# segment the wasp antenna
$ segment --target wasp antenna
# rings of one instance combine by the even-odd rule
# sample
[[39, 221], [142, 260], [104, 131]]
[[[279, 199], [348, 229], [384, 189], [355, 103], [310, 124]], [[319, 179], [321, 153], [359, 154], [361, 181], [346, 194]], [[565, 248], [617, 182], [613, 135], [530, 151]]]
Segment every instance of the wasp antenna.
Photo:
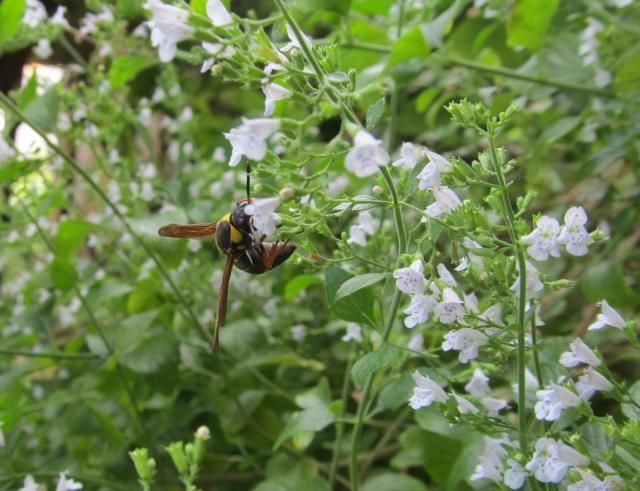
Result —
[[247, 161], [246, 172], [246, 190], [247, 202], [250, 202], [250, 180], [251, 166], [249, 161]]

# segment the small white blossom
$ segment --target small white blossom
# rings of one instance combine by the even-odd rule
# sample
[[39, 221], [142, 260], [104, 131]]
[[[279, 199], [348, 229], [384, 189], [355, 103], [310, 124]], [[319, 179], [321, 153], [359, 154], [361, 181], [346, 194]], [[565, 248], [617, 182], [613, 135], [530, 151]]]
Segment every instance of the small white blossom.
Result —
[[456, 394], [452, 394], [457, 404], [458, 409], [461, 414], [475, 414], [479, 411], [477, 407], [469, 401], [463, 397]]
[[437, 300], [432, 296], [425, 295], [421, 293], [416, 293], [411, 298], [411, 302], [407, 309], [404, 312], [407, 316], [404, 321], [404, 325], [408, 328], [412, 328], [427, 321], [431, 313], [437, 304]]
[[206, 11], [207, 15], [212, 22], [214, 26], [218, 27], [227, 25], [233, 22], [230, 14], [220, 0], [207, 0], [206, 5]]
[[516, 461], [512, 459], [508, 459], [507, 464], [509, 465], [509, 469], [506, 470], [504, 476], [504, 483], [511, 489], [520, 489], [524, 484], [527, 474], [522, 466]]
[[501, 446], [507, 442], [506, 438], [492, 438], [484, 436], [485, 445], [484, 450], [479, 462], [470, 478], [471, 480], [488, 479], [497, 482], [501, 481], [504, 468], [503, 460], [506, 455], [506, 450]]
[[468, 383], [464, 387], [465, 391], [470, 394], [477, 397], [481, 397], [487, 395], [490, 391], [489, 383], [489, 379], [480, 368], [475, 368], [472, 377]]
[[425, 148], [420, 145], [409, 142], [403, 142], [400, 153], [402, 157], [391, 164], [395, 167], [399, 167], [406, 170], [412, 170], [417, 164], [420, 159], [424, 154]]
[[585, 344], [581, 338], [576, 338], [570, 345], [570, 351], [564, 352], [562, 353], [559, 362], [564, 366], [568, 368], [575, 367], [581, 363], [593, 366], [597, 366], [600, 365], [601, 361], [589, 347]]
[[597, 315], [596, 321], [589, 326], [587, 330], [597, 330], [606, 326], [610, 326], [622, 329], [627, 325], [623, 317], [614, 309], [610, 306], [606, 300], [601, 300], [598, 304], [601, 308], [601, 313]]
[[575, 256], [582, 256], [588, 254], [588, 246], [592, 244], [593, 240], [590, 236], [585, 227], [587, 221], [587, 217], [586, 213], [582, 207], [571, 207], [565, 214], [563, 226], [558, 237], [557, 242], [564, 245], [568, 253]]
[[[544, 284], [540, 280], [540, 272], [528, 261], [526, 261], [525, 269], [526, 273], [526, 296], [527, 300], [534, 298], [535, 294], [544, 288]], [[512, 291], [519, 295], [520, 291], [520, 275], [511, 287]]]
[[189, 15], [188, 11], [172, 5], [166, 4], [159, 0], [147, 0], [146, 7], [152, 11], [152, 17], [149, 23], [151, 27], [151, 42], [153, 47], [158, 47], [159, 58], [163, 62], [168, 62], [174, 59], [177, 52], [177, 43], [192, 36], [195, 30], [188, 23]]
[[372, 175], [377, 172], [379, 167], [386, 166], [389, 161], [389, 156], [382, 146], [382, 142], [374, 137], [365, 130], [360, 130], [356, 135], [354, 141], [354, 145], [348, 153], [345, 159], [345, 168], [359, 177], [366, 177]]
[[425, 152], [428, 159], [428, 162], [418, 175], [417, 177], [419, 181], [418, 189], [428, 189], [440, 187], [440, 174], [452, 171], [453, 167], [446, 158], [441, 155], [431, 151], [425, 148], [424, 152]]
[[17, 490], [19, 491], [46, 491], [46, 487], [36, 482], [32, 475], [27, 475], [24, 479], [22, 487]]
[[482, 406], [486, 409], [488, 417], [498, 417], [500, 411], [509, 407], [507, 400], [488, 397], [483, 397], [481, 400]]
[[30, 27], [35, 27], [37, 26], [48, 17], [46, 10], [44, 6], [40, 1], [36, 0], [26, 0], [26, 8], [23, 15], [22, 22], [26, 25]]
[[1, 133], [0, 134], [0, 163], [7, 161], [9, 159], [15, 155], [15, 152], [11, 146], [6, 142]]
[[273, 113], [275, 109], [275, 104], [277, 101], [286, 99], [291, 97], [294, 94], [287, 88], [275, 83], [268, 83], [265, 85], [263, 85], [262, 90], [265, 96], [265, 104], [264, 117], [270, 117]]
[[[425, 208], [425, 213], [428, 217], [437, 218], [447, 214], [459, 207], [461, 205], [461, 201], [454, 191], [444, 185], [440, 187], [434, 187], [432, 190], [436, 201]], [[427, 218], [423, 217], [421, 222], [426, 222]]]
[[582, 32], [580, 36], [581, 40], [579, 48], [579, 54], [583, 57], [585, 65], [594, 65], [598, 60], [598, 55], [599, 41], [597, 38], [598, 33], [605, 27], [600, 21], [590, 17], [587, 20], [588, 23], [586, 28]]
[[63, 6], [58, 6], [52, 17], [51, 17], [49, 22], [52, 24], [57, 25], [63, 28], [71, 28], [66, 18], [67, 7]]
[[82, 484], [72, 479], [67, 478], [68, 471], [65, 471], [59, 474], [59, 478], [57, 484], [56, 491], [74, 491], [79, 490], [83, 488]]
[[373, 235], [377, 228], [377, 224], [369, 211], [361, 211], [358, 216], [358, 224], [350, 226], [349, 238], [346, 243], [359, 245], [364, 247], [367, 243], [366, 235]]
[[82, 36], [86, 36], [96, 31], [99, 23], [106, 23], [114, 21], [114, 17], [112, 12], [108, 6], [103, 6], [102, 10], [98, 13], [88, 12], [81, 21], [81, 23], [79, 31]]
[[444, 335], [445, 340], [442, 344], [442, 349], [445, 351], [453, 350], [460, 351], [458, 358], [461, 363], [467, 363], [478, 356], [480, 347], [488, 344], [488, 337], [483, 333], [477, 330], [469, 328], [462, 328], [460, 329], [451, 331]]
[[445, 265], [440, 263], [438, 264], [436, 269], [441, 280], [449, 286], [453, 287], [457, 286], [457, 282], [453, 276], [448, 270]]
[[396, 287], [402, 292], [408, 294], [413, 294], [422, 293], [426, 285], [426, 279], [423, 274], [423, 265], [421, 260], [416, 260], [407, 268], [401, 268], [394, 271], [393, 276], [396, 280]]
[[267, 198], [263, 199], [253, 199], [245, 208], [245, 212], [252, 217], [252, 223], [256, 230], [261, 234], [268, 236], [274, 233], [276, 228], [279, 223], [279, 216], [274, 212], [279, 203], [279, 198]]
[[556, 384], [551, 383], [549, 388], [537, 391], [536, 394], [538, 401], [535, 405], [535, 410], [536, 418], [540, 420], [553, 421], [558, 419], [565, 408], [577, 406], [580, 404], [580, 399], [576, 394], [565, 388]]
[[351, 245], [355, 244], [363, 247], [367, 245], [367, 238], [363, 230], [357, 225], [352, 225], [349, 229], [349, 237], [346, 242]]
[[[289, 24], [286, 24], [286, 31], [290, 42], [281, 48], [281, 52], [287, 52], [295, 48], [301, 50], [300, 42], [297, 37], [294, 31]], [[304, 41], [307, 46], [310, 47], [312, 46], [312, 39], [303, 33], [301, 33]]]
[[614, 388], [613, 384], [600, 373], [593, 369], [590, 365], [579, 378], [575, 385], [582, 399], [589, 400], [594, 394], [597, 391], [607, 392]]
[[459, 319], [463, 317], [465, 312], [463, 302], [457, 294], [450, 288], [445, 288], [442, 296], [442, 300], [435, 308], [435, 314], [439, 321], [444, 324], [450, 324], [455, 322]]
[[416, 333], [411, 336], [411, 337], [408, 344], [407, 345], [408, 349], [419, 352], [424, 350], [424, 338], [422, 334], [420, 333]]
[[535, 478], [539, 481], [545, 483], [560, 483], [565, 476], [570, 467], [577, 466], [583, 466], [588, 464], [588, 459], [571, 447], [565, 444], [560, 440], [554, 440], [550, 438], [540, 438], [536, 443], [535, 448], [535, 452], [532, 458], [526, 465], [526, 469], [534, 473]]
[[503, 327], [504, 325], [502, 318], [502, 314], [503, 308], [501, 304], [494, 304], [481, 313], [479, 317], [483, 321], [478, 324], [487, 328], [485, 331], [487, 335], [492, 335], [498, 331], [498, 327]]
[[581, 477], [580, 481], [567, 485], [567, 491], [621, 491], [624, 487], [624, 482], [618, 475], [608, 476], [602, 481], [589, 472], [580, 468], [575, 469]]
[[415, 384], [413, 394], [409, 402], [410, 407], [416, 410], [430, 405], [434, 402], [446, 402], [448, 398], [446, 393], [441, 386], [432, 380], [427, 376], [425, 376], [416, 370], [412, 374]]
[[476, 294], [472, 292], [468, 294], [464, 294], [464, 305], [468, 312], [475, 313], [475, 314], [479, 313], [478, 306], [478, 300]]
[[293, 339], [298, 342], [302, 342], [306, 336], [306, 327], [302, 324], [297, 324], [291, 327], [291, 334]]
[[544, 261], [548, 259], [549, 255], [556, 257], [560, 257], [559, 246], [557, 241], [560, 228], [558, 221], [553, 218], [542, 216], [538, 221], [534, 230], [529, 234], [522, 238], [522, 242], [528, 246], [527, 251], [532, 258], [540, 261]]
[[37, 45], [33, 48], [33, 52], [38, 58], [43, 59], [48, 59], [53, 53], [50, 41], [46, 38], [43, 38], [38, 41]]
[[357, 324], [353, 323], [348, 323], [346, 327], [346, 333], [341, 339], [345, 342], [354, 341], [359, 342], [363, 341], [362, 331], [361, 327]]
[[231, 129], [225, 136], [232, 146], [232, 154], [229, 162], [229, 166], [234, 167], [240, 162], [242, 156], [246, 156], [249, 159], [259, 161], [265, 157], [267, 150], [266, 140], [279, 129], [280, 124], [279, 120], [266, 118], [250, 119], [243, 118], [243, 123], [237, 128]]

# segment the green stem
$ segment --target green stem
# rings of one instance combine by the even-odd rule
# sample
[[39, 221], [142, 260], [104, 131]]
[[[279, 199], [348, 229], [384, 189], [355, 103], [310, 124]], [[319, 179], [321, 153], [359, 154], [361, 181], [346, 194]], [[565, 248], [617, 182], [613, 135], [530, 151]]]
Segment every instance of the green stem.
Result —
[[526, 397], [525, 375], [526, 321], [525, 317], [526, 309], [526, 263], [523, 249], [515, 225], [515, 217], [501, 163], [498, 157], [495, 142], [495, 129], [492, 125], [487, 132], [492, 165], [500, 187], [505, 219], [509, 233], [517, 258], [519, 273], [519, 290], [517, 324], [517, 367], [518, 389], [518, 415], [519, 439], [521, 452], [526, 456], [528, 455], [526, 413], [525, 405]]
[[[508, 78], [548, 86], [567, 91], [607, 97], [616, 97], [613, 93], [604, 89], [541, 77], [520, 72], [516, 70], [503, 67], [488, 65], [458, 57], [449, 57], [441, 55], [437, 55], [434, 59], [444, 66], [459, 66], [474, 71], [502, 76]], [[344, 47], [381, 53], [391, 53], [391, 47], [371, 43], [355, 42], [350, 42], [343, 45]]]
[[45, 142], [53, 151], [63, 158], [66, 163], [90, 186], [113, 213], [131, 236], [135, 239], [145, 252], [152, 260], [167, 283], [175, 296], [188, 314], [204, 340], [210, 345], [210, 337], [203, 327], [186, 300], [172, 279], [162, 263], [151, 249], [129, 223], [125, 217], [93, 179], [63, 150], [49, 139], [46, 133], [40, 128], [16, 106], [10, 98], [0, 91], [0, 101], [22, 121], [32, 128]]
[[537, 337], [536, 314], [536, 308], [533, 302], [530, 304], [531, 320], [531, 335], [533, 350], [533, 354], [534, 364], [536, 372], [536, 376], [538, 381], [538, 388], [542, 390], [544, 386], [543, 379], [543, 375], [542, 370], [539, 359], [539, 355], [537, 347]]
[[[336, 424], [336, 435], [333, 447], [333, 453], [330, 467], [329, 476], [330, 489], [334, 489], [336, 479], [341, 447], [344, 434], [344, 422], [340, 422]], [[340, 420], [344, 419], [346, 413], [349, 396], [350, 378], [354, 352], [354, 343], [352, 343], [347, 364], [345, 369], [341, 392], [342, 407], [338, 416]]]
[[99, 359], [98, 355], [87, 353], [37, 353], [28, 351], [4, 349], [5, 348], [0, 348], [0, 354], [10, 356], [20, 356], [38, 358], [43, 358], [67, 360], [87, 361]]

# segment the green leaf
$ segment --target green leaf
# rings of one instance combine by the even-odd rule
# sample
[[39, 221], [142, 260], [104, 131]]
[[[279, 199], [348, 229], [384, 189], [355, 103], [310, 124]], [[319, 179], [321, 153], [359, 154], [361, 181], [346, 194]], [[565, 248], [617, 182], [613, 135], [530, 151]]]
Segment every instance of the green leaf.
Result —
[[341, 300], [381, 281], [386, 278], [387, 275], [383, 273], [368, 273], [370, 274], [359, 275], [348, 280], [341, 285], [336, 292], [335, 301]]
[[273, 449], [274, 451], [282, 445], [282, 443], [292, 436], [304, 432], [318, 432], [320, 431], [335, 421], [335, 415], [326, 407], [321, 406], [304, 410], [295, 414], [290, 420], [274, 444]]
[[419, 27], [415, 27], [403, 33], [401, 37], [397, 40], [393, 47], [388, 61], [387, 66], [389, 68], [415, 58], [420, 59], [425, 59], [429, 56], [430, 46]]
[[581, 292], [593, 302], [595, 302], [605, 299], [614, 307], [635, 307], [640, 301], [640, 296], [633, 291], [626, 283], [621, 265], [605, 261], [588, 269], [582, 276], [579, 283]]
[[367, 354], [360, 358], [352, 367], [351, 373], [353, 380], [356, 385], [363, 386], [370, 375], [381, 369], [398, 364], [404, 359], [404, 354], [403, 350], [389, 344], [385, 344], [378, 350]]
[[638, 406], [640, 406], [640, 381], [636, 381], [629, 389], [628, 394], [631, 399], [636, 405], [629, 403], [622, 403], [622, 411], [625, 416], [632, 420], [640, 421], [640, 410]]
[[5, 184], [9, 184], [37, 170], [43, 162], [39, 160], [15, 160], [8, 163], [4, 161], [0, 169], [0, 183]]
[[470, 0], [456, 0], [452, 5], [433, 20], [423, 25], [421, 29], [425, 39], [430, 45], [441, 47], [443, 44], [443, 38], [450, 30], [456, 17], [463, 11]]
[[372, 131], [377, 126], [385, 111], [386, 101], [384, 97], [382, 97], [372, 105], [369, 108], [366, 115], [366, 127], [368, 131]]
[[320, 284], [322, 284], [324, 280], [319, 275], [312, 275], [300, 275], [296, 276], [287, 282], [284, 289], [283, 298], [287, 301], [292, 301], [300, 293], [305, 290], [310, 286]]
[[315, 407], [328, 406], [331, 399], [331, 392], [328, 380], [324, 377], [322, 377], [316, 387], [314, 387], [296, 396], [295, 401], [298, 406], [304, 409], [310, 409]]
[[568, 134], [579, 125], [582, 119], [580, 116], [573, 116], [559, 119], [546, 127], [543, 132], [540, 138], [540, 143], [543, 145], [548, 145], [562, 138]]
[[325, 289], [327, 301], [332, 312], [339, 318], [347, 321], [370, 324], [372, 315], [374, 300], [374, 296], [370, 290], [364, 289], [340, 300], [336, 299], [337, 292], [341, 285], [353, 277], [349, 272], [337, 267], [331, 267], [326, 270], [325, 275]]
[[518, 0], [515, 4], [512, 14], [507, 24], [508, 44], [513, 47], [518, 47], [523, 46], [533, 51], [538, 51], [543, 45], [547, 31], [555, 14], [560, 0]]
[[26, 0], [3, 0], [0, 4], [0, 44], [1, 44], [10, 39], [19, 31], [26, 6]]
[[197, 12], [202, 15], [206, 15], [206, 5], [207, 1], [205, 0], [191, 0], [191, 5], [194, 9]]
[[169, 331], [166, 331], [161, 334], [152, 336], [140, 343], [136, 349], [130, 351], [119, 358], [120, 363], [137, 373], [146, 374], [150, 374], [158, 371], [166, 365], [175, 363], [177, 359], [177, 346], [174, 335]]
[[352, 0], [351, 5], [351, 9], [358, 12], [371, 15], [378, 14], [386, 14], [395, 0], [377, 0], [373, 1], [369, 0]]
[[121, 56], [114, 59], [109, 72], [109, 80], [112, 87], [117, 88], [124, 86], [128, 81], [132, 79], [141, 71], [155, 64], [154, 58], [145, 57], [147, 58], [132, 56]]
[[56, 235], [53, 240], [54, 249], [56, 254], [61, 257], [69, 257], [75, 254], [83, 245], [89, 232], [94, 228], [93, 224], [87, 221], [80, 219], [67, 219], [59, 227]]
[[52, 85], [50, 89], [41, 96], [34, 99], [28, 104], [24, 111], [26, 117], [38, 127], [46, 132], [51, 132], [55, 131], [57, 122], [59, 97], [58, 94], [58, 85]]
[[410, 373], [403, 373], [401, 376], [393, 380], [382, 388], [378, 400], [378, 404], [381, 409], [387, 409], [394, 410], [402, 406], [406, 405], [411, 396], [415, 384]]
[[640, 48], [635, 48], [624, 55], [620, 63], [618, 63], [613, 77], [614, 86], [616, 91], [623, 94], [637, 92], [640, 86]]
[[404, 474], [387, 472], [383, 474], [378, 475], [367, 480], [362, 487], [362, 491], [396, 491], [400, 490], [405, 491], [428, 491], [428, 489], [423, 482], [413, 477]]
[[50, 265], [50, 276], [55, 287], [63, 291], [67, 291], [74, 287], [78, 279], [78, 275], [75, 268], [74, 264], [65, 258], [55, 257]]
[[86, 298], [90, 306], [94, 307], [103, 304], [108, 300], [122, 296], [129, 293], [134, 290], [135, 286], [133, 284], [120, 282], [116, 280], [107, 278], [91, 288]]

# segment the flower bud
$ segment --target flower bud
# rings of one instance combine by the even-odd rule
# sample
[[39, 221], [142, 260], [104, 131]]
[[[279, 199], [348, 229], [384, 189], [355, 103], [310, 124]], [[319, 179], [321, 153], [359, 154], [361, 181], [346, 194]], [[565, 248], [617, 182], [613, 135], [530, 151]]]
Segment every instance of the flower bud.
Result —
[[210, 438], [210, 431], [208, 427], [206, 426], [200, 426], [197, 430], [195, 434], [196, 438], [207, 440]]
[[295, 190], [288, 186], [283, 188], [282, 188], [279, 193], [281, 198], [284, 200], [290, 199], [294, 197], [295, 195]]
[[373, 186], [372, 191], [374, 194], [379, 195], [383, 193], [384, 191], [385, 190], [381, 187], [382, 186], [377, 185]]

